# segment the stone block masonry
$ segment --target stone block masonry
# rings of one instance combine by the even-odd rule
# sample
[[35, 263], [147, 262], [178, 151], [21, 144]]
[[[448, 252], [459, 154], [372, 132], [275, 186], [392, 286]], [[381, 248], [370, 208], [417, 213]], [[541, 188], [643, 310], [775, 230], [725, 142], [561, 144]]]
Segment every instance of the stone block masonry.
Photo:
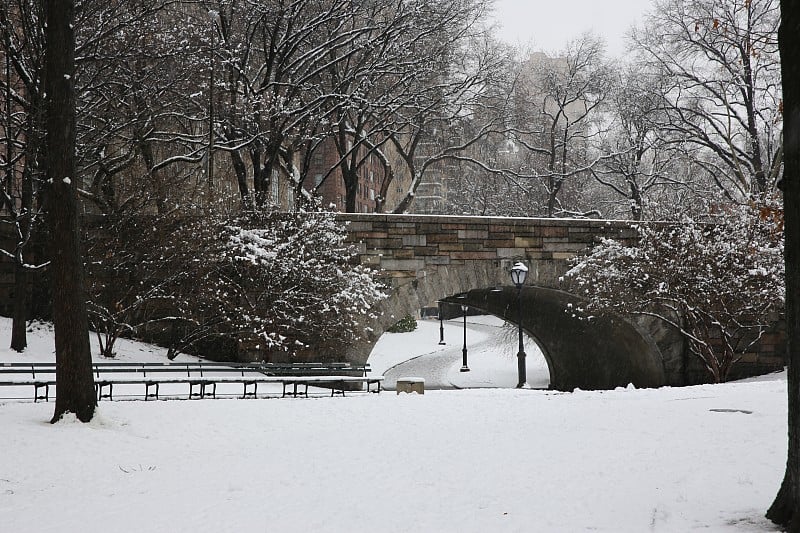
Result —
[[382, 271], [383, 277], [394, 285], [436, 273], [440, 266], [476, 266], [475, 263], [485, 263], [493, 268], [502, 269], [519, 260], [531, 263], [548, 263], [534, 266], [533, 272], [547, 272], [549, 277], [532, 280], [542, 286], [557, 287], [557, 277], [569, 268], [569, 259], [586, 251], [602, 238], [621, 238], [630, 242], [636, 237], [629, 222], [579, 219], [545, 219], [502, 217], [471, 217], [416, 215], [340, 214], [338, 218], [349, 223], [349, 242], [358, 245], [360, 263]]

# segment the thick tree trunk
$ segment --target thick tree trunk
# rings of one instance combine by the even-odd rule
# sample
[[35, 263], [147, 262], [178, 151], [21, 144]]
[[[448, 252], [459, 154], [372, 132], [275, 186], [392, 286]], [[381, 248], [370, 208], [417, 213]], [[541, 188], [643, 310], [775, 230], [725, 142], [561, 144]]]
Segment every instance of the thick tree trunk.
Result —
[[779, 32], [784, 106], [784, 139], [785, 161], [783, 181], [785, 228], [786, 304], [788, 375], [788, 453], [786, 471], [783, 482], [774, 502], [766, 514], [768, 518], [794, 532], [800, 532], [800, 418], [800, 317], [800, 65], [800, 4], [795, 0], [781, 0], [782, 19]]
[[78, 227], [77, 190], [77, 179], [75, 175], [75, 115], [74, 64], [75, 40], [73, 28], [75, 9], [73, 0], [46, 0], [45, 69], [47, 164], [48, 187], [46, 192], [47, 214], [51, 231], [51, 271], [53, 283], [53, 316], [55, 336], [57, 396], [52, 422], [56, 422], [67, 412], [75, 413], [79, 420], [86, 422], [92, 419], [96, 405], [89, 339], [83, 269]]

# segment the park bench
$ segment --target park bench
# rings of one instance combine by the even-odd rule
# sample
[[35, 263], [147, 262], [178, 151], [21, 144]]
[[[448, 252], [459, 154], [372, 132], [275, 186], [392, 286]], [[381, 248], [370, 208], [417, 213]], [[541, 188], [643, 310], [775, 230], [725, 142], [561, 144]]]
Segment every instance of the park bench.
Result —
[[[380, 392], [383, 376], [368, 376], [370, 369], [368, 364], [335, 363], [251, 363], [186, 362], [119, 362], [105, 361], [92, 363], [97, 399], [113, 399], [114, 385], [124, 385], [141, 384], [145, 386], [145, 400], [159, 397], [160, 385], [185, 383], [189, 385], [189, 398], [216, 397], [218, 384], [234, 383], [243, 385], [242, 398], [257, 397], [259, 384], [270, 383], [283, 385], [282, 396], [308, 396], [309, 385], [331, 389], [331, 396], [365, 386], [367, 392]], [[32, 385], [34, 389], [34, 401], [42, 400], [49, 401], [50, 387], [55, 385], [56, 366], [54, 362], [31, 362], [27, 363], [0, 363], [0, 385]]]

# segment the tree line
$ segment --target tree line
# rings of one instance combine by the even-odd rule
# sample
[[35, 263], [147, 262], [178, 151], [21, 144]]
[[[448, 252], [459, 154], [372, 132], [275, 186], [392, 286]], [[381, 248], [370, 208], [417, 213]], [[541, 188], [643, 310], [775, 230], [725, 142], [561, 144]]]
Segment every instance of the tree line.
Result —
[[[488, 22], [492, 1], [480, 0], [350, 2], [345, 0], [157, 0], [146, 2], [82, 0], [76, 3], [77, 170], [81, 200], [93, 213], [146, 208], [163, 213], [174, 207], [224, 202], [246, 208], [269, 205], [274, 180], [285, 180], [297, 209], [328, 181], [341, 180], [345, 191], [345, 211], [355, 211], [359, 185], [370, 171], [377, 174], [375, 211], [413, 212], [420, 184], [435, 179], [446, 180], [446, 198], [434, 208], [444, 213], [661, 219], [772, 191], [782, 169], [780, 78], [777, 36], [780, 13], [777, 0], [657, 0], [640, 27], [630, 30], [630, 52], [624, 61], [606, 57], [603, 39], [589, 33], [548, 55], [500, 43]], [[31, 209], [39, 190], [43, 98], [42, 13], [38, 0], [5, 0], [0, 8], [3, 58], [3, 164], [7, 211]]]
[[640, 24], [628, 32], [629, 54], [623, 59], [606, 57], [603, 40], [589, 33], [552, 54], [525, 54], [512, 64], [512, 73], [503, 92], [510, 99], [503, 128], [483, 137], [454, 180], [447, 212], [471, 214], [511, 214], [519, 216], [586, 216], [640, 220], [678, 220], [684, 217], [702, 217], [711, 210], [775, 193], [783, 168], [781, 77], [778, 47], [779, 4], [778, 0], [656, 0]]

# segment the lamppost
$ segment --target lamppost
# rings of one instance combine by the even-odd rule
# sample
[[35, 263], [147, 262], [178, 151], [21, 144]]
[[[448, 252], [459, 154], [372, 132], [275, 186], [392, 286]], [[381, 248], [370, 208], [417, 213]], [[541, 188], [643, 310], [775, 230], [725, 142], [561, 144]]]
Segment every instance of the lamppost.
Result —
[[440, 335], [439, 345], [445, 345], [446, 343], [444, 339], [443, 317], [442, 314], [442, 302], [437, 300], [438, 310], [438, 314], [440, 325], [439, 331]]
[[463, 337], [462, 360], [462, 366], [460, 370], [462, 372], [469, 372], [470, 370], [467, 363], [467, 312], [470, 306], [462, 304], [461, 307], [463, 315]]
[[521, 290], [527, 276], [528, 268], [521, 262], [517, 262], [511, 269], [510, 273], [512, 281], [517, 287], [518, 334], [519, 338], [518, 361], [518, 381], [517, 388], [523, 388], [526, 384], [526, 355], [524, 350], [522, 324]]

